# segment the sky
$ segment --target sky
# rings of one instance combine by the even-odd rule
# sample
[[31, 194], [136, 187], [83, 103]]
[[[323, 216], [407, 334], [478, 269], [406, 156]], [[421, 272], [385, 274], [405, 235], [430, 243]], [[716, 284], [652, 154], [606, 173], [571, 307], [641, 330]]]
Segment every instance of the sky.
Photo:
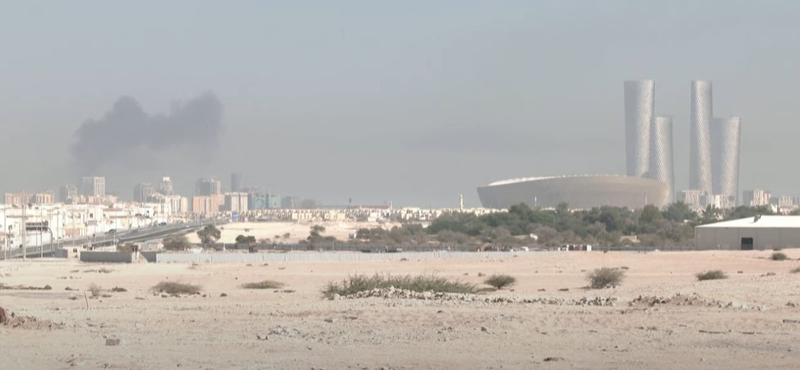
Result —
[[[406, 206], [456, 206], [462, 193], [468, 206], [479, 206], [476, 187], [500, 179], [567, 174], [625, 174], [623, 80], [650, 79], [656, 80], [656, 115], [673, 115], [676, 189], [688, 187], [690, 80], [713, 80], [714, 116], [742, 116], [740, 190], [760, 188], [787, 195], [799, 195], [800, 172], [793, 168], [800, 122], [797, 88], [800, 84], [800, 1], [768, 1], [481, 1], [459, 0], [383, 2], [371, 1], [153, 1], [117, 2], [87, 1], [2, 1], [0, 7], [0, 156], [3, 160], [0, 192], [56, 190], [60, 184], [75, 183], [87, 171], [107, 177], [107, 190], [130, 200], [135, 182], [157, 183], [162, 176], [171, 176], [178, 192], [191, 196], [198, 177], [217, 176], [227, 185], [232, 171], [242, 173], [244, 185], [268, 187], [273, 193], [316, 199], [325, 204], [392, 204]], [[183, 107], [209, 96], [221, 107], [219, 122], [192, 141], [185, 128], [159, 130], [157, 126]], [[123, 101], [142, 117], [153, 117], [146, 132], [129, 128], [98, 138], [80, 137], [80, 126], [104, 121]], [[101, 156], [99, 167], [87, 168], [76, 152]], [[95, 151], [106, 147], [114, 156]]]

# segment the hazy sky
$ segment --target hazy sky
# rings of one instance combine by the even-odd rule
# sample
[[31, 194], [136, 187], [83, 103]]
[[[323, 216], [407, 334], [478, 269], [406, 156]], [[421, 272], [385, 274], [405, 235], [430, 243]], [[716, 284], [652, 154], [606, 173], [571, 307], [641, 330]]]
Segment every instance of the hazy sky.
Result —
[[197, 151], [180, 147], [131, 154], [120, 164], [104, 170], [108, 189], [130, 199], [135, 181], [157, 182], [161, 175], [172, 175], [178, 190], [189, 196], [198, 176], [218, 175], [227, 186], [231, 170], [241, 172], [247, 185], [266, 185], [276, 193], [316, 198], [328, 204], [393, 202], [398, 205], [455, 206], [462, 192], [469, 206], [478, 205], [476, 186], [505, 178], [565, 174], [625, 173], [623, 85], [624, 79], [656, 79], [656, 114], [674, 116], [676, 188], [688, 186], [689, 84], [692, 79], [712, 79], [715, 116], [740, 115], [743, 123], [740, 190], [757, 187], [792, 195], [800, 194], [795, 144], [800, 134], [800, 46], [800, 2], [794, 1], [477, 1], [172, 1], [4, 1], [0, 7], [0, 156], [3, 160], [0, 191], [56, 189], [59, 184], [73, 182], [79, 175], [70, 152], [78, 127], [89, 119], [100, 120], [123, 95], [134, 98], [148, 115], [169, 114], [176, 101], [188, 101], [210, 91], [223, 105], [221, 137], [212, 157], [197, 160]]

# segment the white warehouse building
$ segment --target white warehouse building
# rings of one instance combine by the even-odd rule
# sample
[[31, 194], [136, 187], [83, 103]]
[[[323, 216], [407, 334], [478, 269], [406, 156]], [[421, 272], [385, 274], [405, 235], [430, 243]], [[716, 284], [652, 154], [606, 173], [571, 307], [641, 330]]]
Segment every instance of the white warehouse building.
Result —
[[800, 248], [800, 216], [757, 216], [703, 225], [695, 227], [695, 244], [697, 249], [706, 250], [711, 249], [734, 250], [766, 250], [780, 248]]

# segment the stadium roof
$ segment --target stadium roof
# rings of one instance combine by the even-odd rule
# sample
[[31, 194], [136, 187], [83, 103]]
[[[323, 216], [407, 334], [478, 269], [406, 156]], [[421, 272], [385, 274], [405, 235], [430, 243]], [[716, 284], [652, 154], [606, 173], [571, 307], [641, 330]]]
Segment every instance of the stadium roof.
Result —
[[[610, 175], [599, 174], [595, 175], [572, 175], [550, 176], [534, 177], [522, 178], [518, 178], [496, 181], [484, 186], [493, 186], [524, 182], [533, 181], [554, 179], [567, 178], [592, 177], [628, 177], [630, 176], [618, 175]], [[646, 179], [642, 178], [636, 177], [638, 179]]]
[[755, 217], [751, 217], [734, 220], [725, 221], [711, 224], [696, 226], [699, 228], [800, 228], [800, 216], [767, 215], [759, 217], [758, 221], [755, 221]]

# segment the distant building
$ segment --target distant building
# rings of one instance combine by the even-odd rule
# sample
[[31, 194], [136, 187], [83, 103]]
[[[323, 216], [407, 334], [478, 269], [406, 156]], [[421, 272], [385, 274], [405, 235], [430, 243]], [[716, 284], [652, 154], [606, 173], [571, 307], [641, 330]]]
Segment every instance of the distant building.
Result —
[[641, 80], [639, 81], [624, 81], [624, 90], [625, 125], [626, 155], [626, 172], [628, 176], [640, 177], [647, 176], [649, 164], [650, 148], [650, 133], [654, 118], [654, 97], [655, 93], [654, 80]]
[[588, 209], [605, 206], [627, 207], [633, 209], [638, 209], [650, 204], [660, 208], [666, 205], [669, 192], [669, 184], [648, 178], [606, 175], [584, 175], [580, 176], [557, 176], [513, 179], [494, 182], [477, 188], [482, 205], [487, 208], [498, 209], [506, 209], [521, 203], [534, 207], [548, 208], [557, 206], [561, 203], [566, 203], [573, 209]]
[[704, 194], [701, 190], [691, 189], [689, 190], [684, 190], [679, 192], [677, 196], [677, 200], [689, 206], [690, 207], [697, 208], [702, 207], [701, 198]]
[[224, 203], [224, 195], [210, 195], [208, 196], [196, 196], [192, 198], [192, 212], [196, 214], [211, 214], [216, 213], [220, 211], [221, 207]]
[[202, 178], [204, 179], [199, 179], [196, 183], [195, 195], [199, 196], [203, 196], [222, 195], [222, 188], [220, 180], [213, 178]]
[[741, 119], [738, 117], [730, 117], [726, 118], [714, 118], [711, 127], [711, 149], [712, 153], [711, 160], [712, 168], [713, 190], [714, 194], [720, 194], [733, 197], [738, 199], [739, 168], [739, 157], [741, 130]]
[[286, 196], [281, 199], [281, 208], [290, 209], [296, 209], [301, 207], [301, 204], [302, 200], [298, 197]]
[[743, 205], [752, 207], [755, 206], [765, 206], [770, 204], [770, 200], [771, 196], [770, 192], [759, 189], [752, 190], [748, 190], [743, 192]]
[[689, 184], [690, 188], [700, 190], [708, 194], [713, 194], [712, 178], [711, 147], [711, 121], [713, 116], [712, 105], [712, 85], [711, 81], [691, 81], [690, 135], [690, 179]]
[[173, 213], [182, 214], [189, 213], [190, 211], [188, 203], [188, 199], [186, 197], [178, 196], [173, 196], [168, 197]]
[[248, 195], [248, 209], [253, 210], [274, 209], [281, 208], [282, 204], [282, 201], [280, 196], [276, 194], [271, 194], [267, 192], [259, 191], [251, 191]]
[[230, 193], [225, 193], [225, 210], [233, 212], [244, 212], [248, 211], [248, 194], [239, 192], [234, 192]]
[[794, 199], [790, 196], [771, 196], [769, 204], [772, 205], [776, 206], [779, 208], [791, 208], [795, 206]]
[[53, 204], [55, 199], [53, 192], [40, 192], [36, 193], [4, 193], [4, 204], [9, 205], [13, 205], [20, 206], [24, 204]]
[[106, 190], [106, 186], [105, 177], [83, 177], [81, 184], [81, 195], [92, 197], [101, 197], [105, 195]]
[[70, 184], [60, 186], [59, 191], [59, 196], [58, 201], [62, 203], [73, 203], [77, 202], [78, 192], [77, 187]]
[[674, 184], [673, 145], [673, 139], [672, 118], [665, 116], [656, 116], [653, 121], [650, 132], [650, 148], [648, 177], [669, 184], [669, 191], [667, 203], [673, 203], [675, 191]]
[[149, 202], [154, 194], [155, 190], [151, 184], [147, 183], [139, 183], [134, 187], [134, 191], [133, 200], [136, 202]]
[[736, 198], [733, 196], [718, 194], [710, 195], [712, 194], [703, 194], [700, 198], [700, 206], [706, 206], [710, 205], [715, 208], [722, 209], [727, 209], [736, 207]]
[[162, 195], [169, 196], [174, 195], [173, 184], [170, 177], [163, 177], [160, 186], [159, 190]]
[[237, 173], [232, 173], [231, 176], [230, 191], [234, 193], [241, 192], [242, 190], [241, 178], [241, 174]]

